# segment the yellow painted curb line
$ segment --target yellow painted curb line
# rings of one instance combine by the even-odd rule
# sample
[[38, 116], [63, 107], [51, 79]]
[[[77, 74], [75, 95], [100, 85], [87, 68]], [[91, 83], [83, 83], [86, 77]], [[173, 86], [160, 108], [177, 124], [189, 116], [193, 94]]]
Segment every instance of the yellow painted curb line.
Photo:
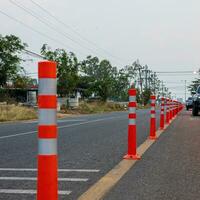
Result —
[[[121, 161], [111, 170], [97, 182], [93, 185], [84, 193], [77, 199], [79, 200], [100, 200], [105, 196], [107, 192], [111, 190], [113, 187], [129, 170], [138, 160], [125, 160], [125, 159]], [[144, 143], [139, 146], [137, 150], [138, 155], [142, 156], [150, 147], [152, 144], [156, 142], [156, 140], [151, 140], [147, 139]], [[156, 133], [157, 137], [159, 138], [160, 136], [172, 122], [176, 117], [175, 118], [171, 120], [171, 121], [167, 126], [166, 124], [163, 130], [158, 130]]]

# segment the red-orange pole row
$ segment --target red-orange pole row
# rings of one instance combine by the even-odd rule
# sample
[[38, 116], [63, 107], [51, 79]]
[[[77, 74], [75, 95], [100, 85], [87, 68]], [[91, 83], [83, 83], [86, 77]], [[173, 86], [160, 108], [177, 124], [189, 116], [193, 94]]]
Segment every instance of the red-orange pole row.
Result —
[[[136, 127], [136, 90], [134, 89], [130, 89], [129, 92], [129, 115], [128, 135], [128, 151], [126, 155], [125, 154], [124, 159], [130, 159], [137, 160], [141, 157], [137, 155], [137, 151], [136, 134], [137, 134]], [[184, 106], [180, 102], [167, 98], [162, 97], [161, 99], [161, 103], [160, 124], [160, 130], [164, 129], [166, 123], [168, 125], [172, 120], [172, 119], [176, 117], [178, 113], [182, 110]], [[150, 121], [150, 129], [149, 138], [150, 140], [154, 140], [157, 138], [156, 133], [156, 97], [155, 95], [151, 95], [150, 100], [151, 100]], [[166, 108], [166, 117], [165, 114], [165, 106]]]

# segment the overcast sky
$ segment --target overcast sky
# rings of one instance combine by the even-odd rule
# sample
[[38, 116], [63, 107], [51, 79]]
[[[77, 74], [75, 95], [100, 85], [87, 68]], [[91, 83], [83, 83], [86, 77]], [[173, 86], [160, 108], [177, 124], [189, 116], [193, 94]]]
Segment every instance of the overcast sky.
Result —
[[[191, 71], [196, 70], [200, 67], [200, 0], [56, 0], [33, 0], [46, 9], [60, 20], [66, 24], [66, 26], [59, 23], [37, 7], [29, 0], [11, 0], [17, 2], [31, 10], [42, 20], [49, 20], [50, 25], [54, 30], [48, 27], [21, 9], [17, 7], [8, 0], [0, 0], [0, 10], [12, 17], [21, 21], [36, 30], [48, 35], [48, 38], [33, 31], [5, 16], [0, 13], [1, 35], [14, 34], [18, 36], [29, 45], [28, 49], [39, 53], [42, 44], [47, 43], [53, 48], [65, 48], [66, 50], [75, 52], [81, 60], [88, 54], [96, 55], [101, 58], [109, 59], [113, 65], [120, 67], [131, 63], [139, 58], [141, 64], [147, 64], [149, 68], [155, 71], [172, 71], [187, 70]], [[194, 78], [194, 74], [182, 76], [160, 76], [173, 93], [183, 97], [184, 91], [184, 84], [180, 81], [187, 79], [188, 83]], [[26, 64], [28, 72], [37, 72], [37, 67], [35, 63], [30, 62]]]

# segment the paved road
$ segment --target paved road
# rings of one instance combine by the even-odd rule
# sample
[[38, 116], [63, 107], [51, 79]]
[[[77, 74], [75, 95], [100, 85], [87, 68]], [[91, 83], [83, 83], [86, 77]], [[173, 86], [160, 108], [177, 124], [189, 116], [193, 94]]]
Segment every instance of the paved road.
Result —
[[[60, 199], [76, 199], [94, 183], [118, 163], [126, 152], [127, 144], [127, 125], [128, 121], [126, 112], [115, 112], [115, 113], [92, 115], [63, 119], [58, 121], [59, 129], [59, 168], [62, 170], [58, 173], [60, 178], [65, 178], [59, 182], [59, 190], [67, 193], [63, 195], [60, 195]], [[37, 122], [27, 122], [23, 123], [16, 123], [0, 124], [0, 150], [1, 154], [0, 158], [0, 200], [19, 200], [17, 199], [24, 200], [35, 199], [34, 191], [36, 188], [36, 173], [37, 137], [36, 130], [37, 126]], [[144, 142], [148, 136], [149, 132], [149, 110], [139, 110], [137, 113], [138, 145]], [[29, 194], [15, 194], [18, 193], [26, 192]], [[88, 172], [84, 170], [89, 169]]]
[[183, 111], [178, 117], [161, 136], [157, 142], [145, 153], [141, 161], [134, 166], [107, 195], [103, 200], [193, 200], [200, 199], [200, 158], [199, 154], [200, 150], [200, 117], [192, 117], [190, 112]]

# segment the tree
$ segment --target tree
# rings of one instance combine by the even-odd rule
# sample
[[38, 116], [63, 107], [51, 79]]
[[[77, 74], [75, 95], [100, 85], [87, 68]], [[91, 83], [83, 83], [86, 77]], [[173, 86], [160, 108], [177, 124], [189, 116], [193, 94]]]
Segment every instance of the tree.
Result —
[[13, 86], [16, 88], [25, 88], [30, 87], [34, 85], [34, 80], [29, 77], [25, 75], [16, 75], [16, 76], [13, 80]]
[[200, 84], [200, 78], [197, 78], [193, 81], [192, 82], [188, 87], [188, 88], [191, 93], [192, 94], [195, 90], [196, 92], [197, 88]]
[[0, 86], [2, 87], [6, 86], [6, 85], [8, 81], [12, 81], [16, 76], [18, 73], [22, 68], [20, 65], [20, 64], [21, 58], [20, 60], [19, 54], [24, 50], [27, 45], [24, 43], [17, 37], [13, 35], [6, 35], [4, 38], [1, 34], [0, 37]]
[[116, 100], [124, 101], [128, 101], [128, 90], [130, 85], [129, 78], [130, 77], [126, 67], [124, 68], [123, 68], [118, 71], [117, 70], [116, 68], [116, 73], [113, 86], [114, 86], [113, 91], [113, 98]]
[[44, 44], [41, 49], [41, 54], [44, 55], [46, 59], [51, 60], [57, 62], [57, 68], [58, 88], [58, 94], [61, 96], [68, 96], [76, 91], [79, 80], [78, 71], [79, 66], [79, 62], [75, 54], [71, 52], [69, 53], [68, 53], [63, 49], [57, 49], [54, 51], [52, 51], [50, 47], [47, 46], [47, 44]]
[[98, 61], [100, 60], [96, 57], [88, 56], [87, 59], [82, 62], [81, 66], [82, 72], [83, 72], [85, 77], [90, 81], [90, 91], [95, 94], [95, 95], [100, 97], [102, 101], [106, 101], [109, 97], [112, 97], [114, 84], [116, 73], [116, 68], [112, 67], [112, 66], [108, 60], [106, 60]]

